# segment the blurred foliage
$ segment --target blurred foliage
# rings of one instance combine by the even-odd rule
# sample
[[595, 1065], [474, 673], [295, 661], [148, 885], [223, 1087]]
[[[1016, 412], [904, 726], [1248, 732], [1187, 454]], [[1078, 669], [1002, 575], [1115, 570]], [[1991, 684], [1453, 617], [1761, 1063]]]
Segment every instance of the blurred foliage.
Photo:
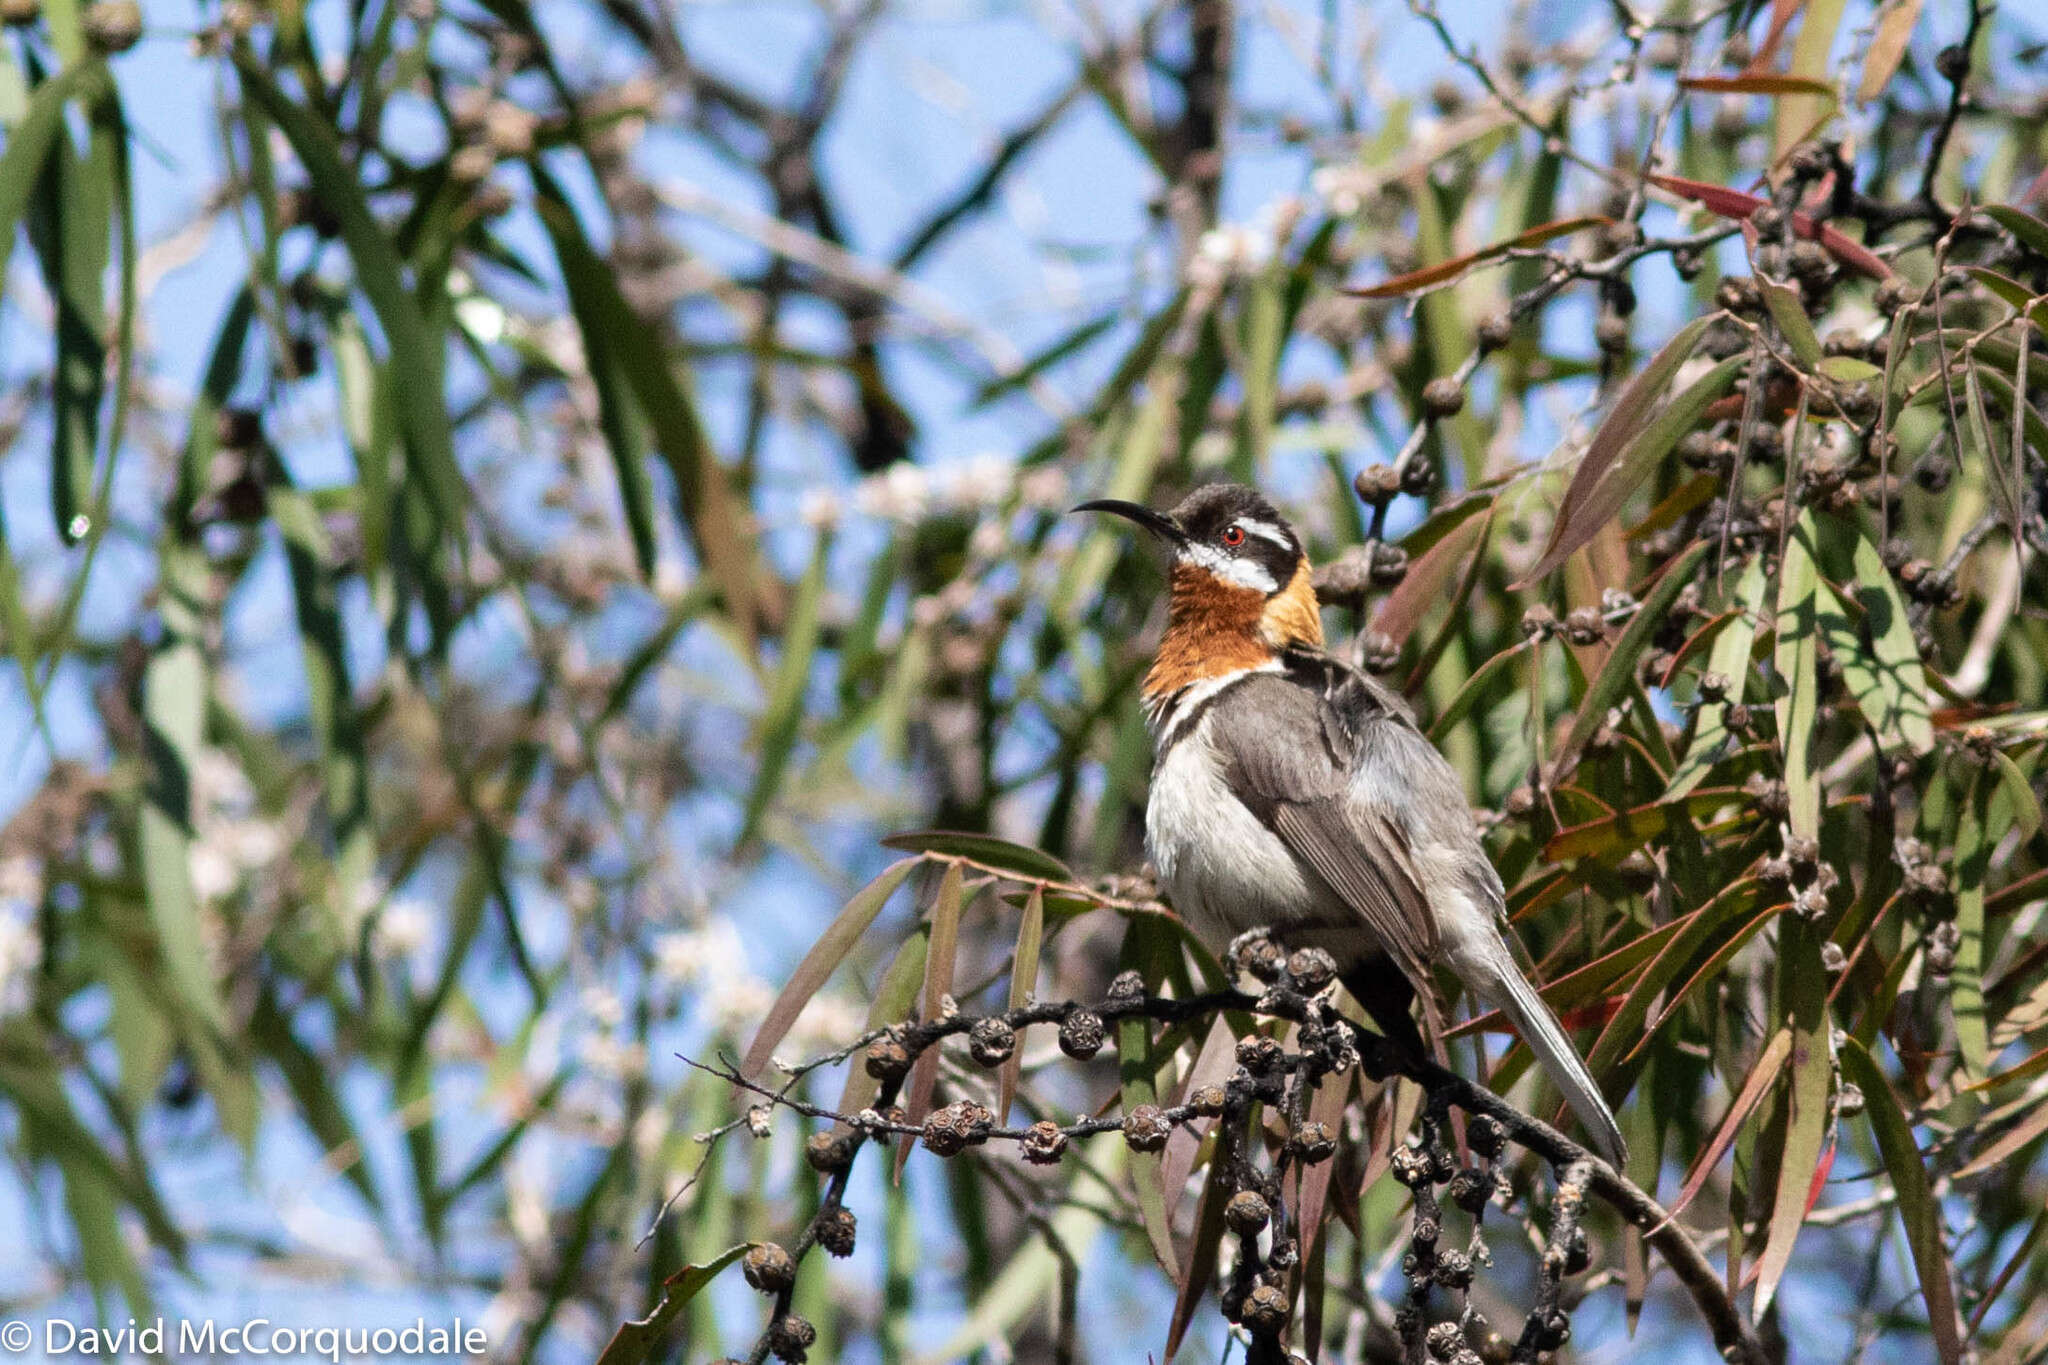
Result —
[[[876, 2], [804, 10], [802, 75], [783, 96], [719, 71], [666, 6], [641, 0], [214, 6], [196, 34], [153, 32], [126, 0], [7, 4], [0, 193], [9, 336], [45, 357], [0, 402], [11, 439], [0, 553], [9, 760], [40, 775], [0, 832], [0, 1115], [50, 1271], [10, 1312], [68, 1294], [117, 1321], [221, 1264], [484, 1299], [496, 1358], [587, 1358], [633, 1317], [618, 1349], [696, 1361], [756, 1339], [760, 1314], [719, 1275], [745, 1239], [810, 1224], [819, 1189], [790, 1165], [810, 1120], [740, 1116], [731, 1085], [672, 1059], [738, 1049], [775, 1001], [756, 973], [816, 926], [780, 911], [863, 880], [880, 833], [931, 825], [1001, 842], [921, 841], [821, 938], [776, 1026], [793, 1058], [916, 1014], [1101, 995], [1113, 966], [1184, 997], [1214, 965], [1182, 949], [1139, 874], [1149, 745], [1135, 697], [1163, 586], [1140, 546], [1058, 515], [1083, 492], [1161, 502], [1211, 476], [1259, 482], [1297, 518], [1318, 554], [1333, 635], [1399, 683], [1470, 787], [1538, 973], [1625, 1116], [1635, 1182], [1682, 1212], [1769, 1342], [1891, 1359], [2037, 1359], [2048, 1339], [2048, 1023], [2039, 762], [2047, 732], [2040, 314], [2048, 284], [2042, 36], [2022, 9], [1819, 0], [1603, 10], [1559, 40], [1552, 17], [1407, 11], [1147, 3], [1044, 20], [1068, 75], [957, 184], [914, 187], [915, 227], [890, 249], [849, 227], [863, 190], [822, 173], [851, 72], [901, 15]], [[791, 1294], [824, 1359], [1115, 1358], [1140, 1347], [1075, 1331], [1081, 1295], [1164, 1324], [1172, 1281], [1098, 1270], [1186, 1254], [1199, 1152], [1165, 1174], [1106, 1133], [1045, 1174], [983, 1149], [851, 1193], [871, 1232], [847, 1271], [807, 1260]], [[1027, 349], [928, 282], [1080, 120], [1143, 163], [1152, 213], [1129, 248], [1088, 261], [1085, 306]], [[195, 227], [238, 239], [241, 278], [217, 316], [172, 320], [204, 369], [167, 376], [141, 320], [180, 244], [137, 242], [130, 159], [149, 145], [119, 73], [136, 39], [195, 44], [227, 169]], [[1417, 1097], [1368, 1087], [1344, 1116], [1356, 1196], [1328, 1204], [1295, 1346], [1329, 1358], [1389, 1360], [1405, 1194], [1381, 1175]], [[1068, 1063], [1037, 1036], [992, 1073], [936, 1047], [911, 1082], [919, 1105], [1010, 1100], [1028, 1117], [1170, 1097], [1204, 1039], [1122, 1021], [1102, 1063]], [[1609, 1212], [1588, 1206], [1596, 1297], [1697, 1329]], [[367, 1230], [345, 1246], [269, 1199], [254, 1153], [288, 1135], [317, 1201]], [[936, 431], [969, 413], [999, 416], [1011, 444], [976, 460], [927, 458]], [[1227, 190], [1253, 154], [1296, 168], [1296, 192], [1234, 219]], [[1309, 96], [1278, 102], [1246, 76], [1252, 43], [1279, 43]], [[1527, 1053], [1459, 1042], [1454, 1058], [1506, 1094]], [[683, 225], [710, 225], [747, 246], [745, 269], [681, 247]], [[808, 1072], [799, 1093], [842, 1115], [865, 1081]], [[1395, 42], [1429, 54], [1426, 96], [1380, 70]], [[239, 1166], [246, 1203], [192, 1196], [193, 1171]], [[1516, 1216], [1549, 1223], [1548, 1195], [1520, 1173]], [[726, 188], [666, 173], [682, 148]], [[1509, 1244], [1493, 1279], [1536, 1274]]]

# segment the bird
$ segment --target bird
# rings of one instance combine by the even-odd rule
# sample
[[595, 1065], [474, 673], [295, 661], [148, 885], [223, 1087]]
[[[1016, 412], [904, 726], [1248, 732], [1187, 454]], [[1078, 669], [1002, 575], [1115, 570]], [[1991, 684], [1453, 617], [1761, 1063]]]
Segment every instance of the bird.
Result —
[[1262, 928], [1288, 948], [1321, 947], [1333, 956], [1344, 984], [1388, 1039], [1420, 1060], [1429, 1054], [1410, 1007], [1419, 998], [1430, 1037], [1443, 1036], [1433, 969], [1445, 964], [1468, 990], [1507, 1017], [1563, 1094], [1600, 1154], [1619, 1167], [1627, 1150], [1613, 1113], [1556, 1016], [1523, 974], [1508, 943], [1505, 889], [1480, 840], [1461, 782], [1398, 695], [1326, 649], [1310, 561], [1298, 532], [1260, 492], [1239, 483], [1212, 483], [1195, 489], [1168, 512], [1115, 498], [1085, 502], [1073, 509], [1119, 516], [1154, 534], [1169, 550], [1167, 626], [1141, 690], [1155, 751], [1145, 820], [1147, 852], [1169, 902], [1200, 939], [1219, 950], [1238, 934]]

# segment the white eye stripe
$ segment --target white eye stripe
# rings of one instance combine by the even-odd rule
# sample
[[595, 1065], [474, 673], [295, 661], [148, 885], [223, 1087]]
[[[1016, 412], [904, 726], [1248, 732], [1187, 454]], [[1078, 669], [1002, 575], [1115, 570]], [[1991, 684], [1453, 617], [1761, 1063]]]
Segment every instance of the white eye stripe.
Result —
[[1249, 535], [1256, 535], [1285, 549], [1292, 550], [1293, 546], [1289, 537], [1284, 529], [1262, 520], [1247, 518], [1240, 518], [1234, 524]]

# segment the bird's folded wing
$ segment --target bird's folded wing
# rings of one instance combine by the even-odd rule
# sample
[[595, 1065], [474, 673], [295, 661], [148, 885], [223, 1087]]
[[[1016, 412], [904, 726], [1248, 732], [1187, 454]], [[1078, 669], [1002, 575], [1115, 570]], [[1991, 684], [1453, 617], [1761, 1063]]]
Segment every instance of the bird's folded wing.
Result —
[[1323, 697], [1281, 677], [1248, 679], [1225, 695], [1225, 704], [1210, 728], [1233, 793], [1336, 893], [1425, 998], [1434, 998], [1429, 964], [1437, 955], [1437, 933], [1405, 838], [1395, 820], [1352, 797], [1349, 770], [1342, 757], [1343, 729]]
[[1435, 926], [1399, 830], [1385, 817], [1346, 808], [1341, 797], [1304, 803], [1278, 803], [1273, 812], [1273, 828], [1290, 850], [1310, 866], [1352, 910], [1358, 913], [1383, 950], [1396, 962], [1420, 995], [1434, 997], [1434, 986], [1427, 964], [1437, 956]]

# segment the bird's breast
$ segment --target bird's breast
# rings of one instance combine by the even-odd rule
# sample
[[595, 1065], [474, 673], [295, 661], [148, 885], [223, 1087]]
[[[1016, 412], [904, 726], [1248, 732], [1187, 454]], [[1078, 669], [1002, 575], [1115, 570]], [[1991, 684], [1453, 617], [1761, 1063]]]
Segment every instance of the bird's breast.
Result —
[[1219, 950], [1234, 935], [1255, 926], [1281, 931], [1306, 920], [1324, 919], [1336, 909], [1332, 894], [1230, 790], [1209, 733], [1210, 719], [1204, 715], [1166, 745], [1156, 762], [1147, 807], [1147, 848], [1162, 887], [1178, 913], [1205, 942]]

